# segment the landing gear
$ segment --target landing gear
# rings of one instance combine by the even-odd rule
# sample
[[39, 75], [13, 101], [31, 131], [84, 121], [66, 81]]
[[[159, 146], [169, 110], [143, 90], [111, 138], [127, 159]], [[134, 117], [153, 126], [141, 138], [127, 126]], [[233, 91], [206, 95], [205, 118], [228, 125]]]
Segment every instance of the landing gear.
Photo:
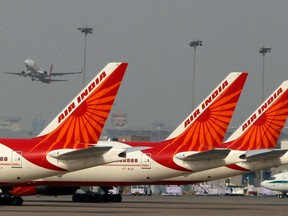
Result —
[[20, 197], [8, 195], [2, 194], [0, 196], [0, 205], [6, 205], [21, 206], [23, 203], [23, 199]]
[[101, 187], [101, 188], [104, 193], [97, 193], [89, 191], [90, 192], [82, 193], [77, 193], [72, 196], [72, 201], [75, 202], [114, 202], [120, 202], [122, 201], [122, 197], [121, 194], [114, 194], [108, 191], [112, 188], [110, 187]]
[[6, 205], [21, 206], [23, 203], [23, 199], [20, 197], [16, 196], [13, 196], [8, 192], [12, 189], [9, 187], [1, 187], [2, 193], [0, 193], [0, 205]]
[[280, 194], [279, 193], [278, 198], [287, 198], [287, 196], [286, 192], [282, 192], [282, 194]]

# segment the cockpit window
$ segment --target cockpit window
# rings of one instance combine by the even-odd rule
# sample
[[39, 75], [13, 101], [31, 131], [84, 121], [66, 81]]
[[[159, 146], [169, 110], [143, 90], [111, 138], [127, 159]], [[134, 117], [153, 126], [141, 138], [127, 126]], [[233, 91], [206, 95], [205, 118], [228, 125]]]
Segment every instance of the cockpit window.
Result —
[[276, 178], [277, 177], [274, 176], [270, 177], [269, 181], [270, 180], [275, 180]]

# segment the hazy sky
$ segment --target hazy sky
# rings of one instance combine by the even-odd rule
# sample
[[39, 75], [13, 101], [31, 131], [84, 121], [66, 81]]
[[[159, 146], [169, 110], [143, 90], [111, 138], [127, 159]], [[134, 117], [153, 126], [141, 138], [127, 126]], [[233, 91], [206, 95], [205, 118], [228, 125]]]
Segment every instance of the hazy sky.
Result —
[[[29, 57], [44, 69], [48, 69], [53, 62], [55, 71], [59, 72], [80, 71], [83, 65], [84, 35], [76, 29], [86, 24], [94, 29], [93, 35], [87, 36], [87, 69], [86, 78], [87, 82], [110, 61], [124, 61], [130, 63], [113, 110], [120, 110], [128, 113], [128, 128], [150, 128], [153, 121], [165, 122], [167, 127], [174, 129], [191, 112], [193, 51], [189, 44], [192, 39], [203, 40], [203, 45], [196, 50], [196, 69], [195, 104], [198, 105], [230, 71], [249, 71], [249, 76], [231, 124], [236, 127], [259, 106], [261, 101], [262, 57], [258, 52], [262, 45], [273, 49], [265, 57], [265, 96], [269, 95], [283, 80], [288, 79], [288, 0], [282, 0], [180, 0], [89, 0], [64, 0], [60, 1], [50, 0], [41, 1], [29, 0], [0, 0], [0, 60], [1, 70], [17, 72], [24, 70], [24, 60]], [[31, 119], [39, 113], [48, 124], [82, 88], [82, 75], [67, 76], [68, 82], [45, 84], [38, 82], [33, 82], [29, 79], [0, 73], [0, 116], [22, 116], [22, 129], [31, 129]], [[106, 126], [111, 127], [110, 121]]]

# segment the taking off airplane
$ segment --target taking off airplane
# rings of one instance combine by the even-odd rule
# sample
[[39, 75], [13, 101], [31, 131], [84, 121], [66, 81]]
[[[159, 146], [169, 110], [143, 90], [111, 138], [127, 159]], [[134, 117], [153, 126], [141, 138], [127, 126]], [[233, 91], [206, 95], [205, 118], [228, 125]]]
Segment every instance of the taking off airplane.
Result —
[[[245, 160], [245, 151], [235, 151], [224, 148], [213, 148], [214, 145], [220, 146], [234, 111], [244, 84], [247, 77], [247, 73], [241, 72], [233, 72], [228, 75], [209, 95], [172, 133], [166, 140], [158, 142], [124, 142], [118, 141], [98, 142], [96, 146], [100, 147], [109, 145], [119, 148], [128, 148], [147, 147], [140, 151], [128, 152], [125, 159], [112, 163], [62, 175], [28, 182], [26, 185], [42, 185], [65, 186], [83, 186], [87, 185], [110, 186], [138, 184], [148, 184], [163, 179], [181, 175], [185, 173], [197, 172], [215, 167], [228, 165]], [[121, 195], [117, 197], [111, 197], [110, 201], [121, 201]], [[57, 188], [59, 192], [67, 187]], [[75, 195], [74, 200], [81, 199]]]
[[27, 58], [25, 61], [26, 71], [18, 72], [5, 72], [3, 73], [17, 75], [25, 77], [30, 77], [32, 81], [40, 81], [44, 83], [48, 84], [52, 82], [61, 81], [66, 81], [68, 80], [53, 79], [50, 77], [55, 76], [61, 76], [65, 75], [78, 74], [82, 73], [82, 71], [78, 72], [55, 73], [54, 71], [52, 74], [53, 67], [53, 63], [51, 66], [49, 71], [45, 70], [44, 70], [36, 65], [34, 61], [31, 59]]
[[[106, 163], [117, 161], [124, 157], [128, 148], [119, 148], [105, 145], [99, 146], [91, 146], [91, 143], [97, 143], [121, 83], [128, 64], [126, 63], [110, 63], [98, 74], [92, 80], [57, 116], [38, 136], [30, 139], [22, 139], [0, 138], [0, 184], [5, 192], [5, 185], [10, 185], [15, 183], [24, 182], [38, 178], [62, 174], [66, 172], [73, 171]], [[14, 199], [10, 197], [6, 199], [16, 205], [22, 204], [23, 200], [16, 198]]]

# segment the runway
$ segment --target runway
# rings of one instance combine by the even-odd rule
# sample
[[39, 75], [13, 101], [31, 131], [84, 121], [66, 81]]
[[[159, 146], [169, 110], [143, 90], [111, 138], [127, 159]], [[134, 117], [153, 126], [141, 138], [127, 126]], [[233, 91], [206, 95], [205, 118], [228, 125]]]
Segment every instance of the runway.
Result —
[[73, 203], [70, 196], [60, 197], [24, 197], [24, 202], [23, 206], [0, 206], [0, 215], [10, 216], [11, 215], [21, 215], [38, 216], [43, 215], [47, 216], [51, 215], [56, 216], [90, 215], [121, 216], [148, 215], [152, 216], [156, 215], [175, 216], [195, 215], [208, 216], [221, 216], [225, 215], [234, 216], [248, 216], [269, 215], [276, 216], [288, 215], [288, 198], [281, 199], [274, 197], [233, 197], [211, 196], [187, 196], [161, 196], [141, 197], [123, 196], [123, 201], [120, 203]]

